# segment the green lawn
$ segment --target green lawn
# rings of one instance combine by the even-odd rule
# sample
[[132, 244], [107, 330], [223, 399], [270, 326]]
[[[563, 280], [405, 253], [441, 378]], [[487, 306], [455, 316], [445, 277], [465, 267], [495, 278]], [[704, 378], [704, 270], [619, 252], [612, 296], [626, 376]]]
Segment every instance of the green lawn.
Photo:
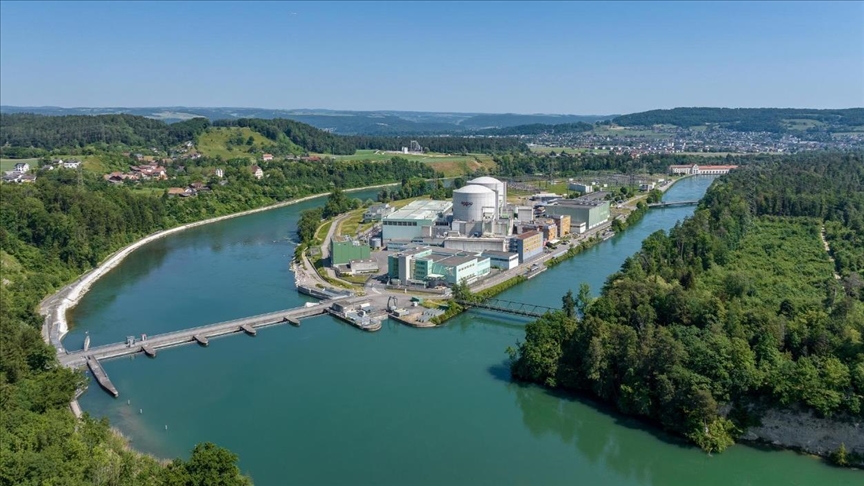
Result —
[[0, 171], [9, 171], [14, 170], [15, 165], [18, 163], [26, 163], [30, 164], [32, 170], [37, 168], [39, 158], [30, 158], [28, 159], [0, 159]]

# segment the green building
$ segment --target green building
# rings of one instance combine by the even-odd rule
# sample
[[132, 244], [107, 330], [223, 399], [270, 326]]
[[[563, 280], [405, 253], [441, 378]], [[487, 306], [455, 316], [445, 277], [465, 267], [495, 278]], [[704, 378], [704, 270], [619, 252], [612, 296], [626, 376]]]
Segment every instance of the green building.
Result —
[[331, 260], [331, 265], [347, 264], [352, 260], [366, 260], [370, 258], [370, 248], [367, 244], [342, 236], [334, 236], [331, 240], [331, 246], [330, 250]]

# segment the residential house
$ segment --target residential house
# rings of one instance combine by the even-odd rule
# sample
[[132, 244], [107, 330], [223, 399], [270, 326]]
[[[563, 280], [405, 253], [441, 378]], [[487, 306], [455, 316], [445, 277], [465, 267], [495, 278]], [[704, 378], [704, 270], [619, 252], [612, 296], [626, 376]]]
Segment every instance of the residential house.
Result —
[[252, 173], [255, 178], [259, 180], [263, 178], [264, 174], [263, 170], [258, 166], [254, 164], [251, 168]]
[[16, 163], [14, 170], [16, 172], [25, 173], [29, 172], [31, 166], [27, 163]]
[[268, 153], [266, 153], [262, 155], [262, 160], [265, 161], [272, 161], [273, 159], [273, 155]]

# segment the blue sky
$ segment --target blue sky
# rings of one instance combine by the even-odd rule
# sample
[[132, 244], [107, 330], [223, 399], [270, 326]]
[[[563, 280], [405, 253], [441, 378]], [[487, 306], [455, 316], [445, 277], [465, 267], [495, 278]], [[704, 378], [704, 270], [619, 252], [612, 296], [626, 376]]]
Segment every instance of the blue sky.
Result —
[[864, 3], [749, 2], [606, 2], [350, 3], [262, 2], [4, 2], [0, 3], [0, 104], [36, 106], [224, 106], [374, 110], [606, 114], [685, 106], [842, 108], [864, 106]]

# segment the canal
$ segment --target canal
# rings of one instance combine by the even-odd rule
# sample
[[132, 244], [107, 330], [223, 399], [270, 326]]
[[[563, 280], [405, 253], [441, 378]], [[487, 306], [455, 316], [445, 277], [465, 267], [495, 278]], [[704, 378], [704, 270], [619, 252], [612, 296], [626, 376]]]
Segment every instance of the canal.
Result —
[[[285, 326], [262, 329], [257, 337], [237, 336], [212, 340], [209, 348], [190, 346], [159, 351], [157, 360], [140, 357], [105, 362], [105, 368], [122, 395], [115, 400], [94, 386], [81, 399], [83, 409], [96, 416], [107, 416], [136, 449], [162, 457], [185, 456], [197, 442], [212, 441], [240, 454], [240, 467], [259, 485], [305, 484], [468, 484], [739, 485], [762, 484], [861, 484], [860, 472], [837, 469], [796, 453], [736, 446], [721, 455], [709, 456], [655, 429], [616, 414], [586, 399], [510, 382], [505, 350], [524, 337], [524, 319], [473, 310], [436, 329], [411, 329], [386, 320], [380, 333], [364, 333], [327, 316], [306, 320], [300, 328]], [[294, 251], [293, 233], [300, 210], [323, 203], [319, 200], [195, 228], [143, 247], [95, 285], [71, 314], [75, 327], [65, 341], [68, 349], [78, 349], [88, 332], [94, 345], [123, 340], [128, 335], [152, 334], [300, 305], [308, 299], [296, 293], [288, 263]], [[587, 281], [595, 292], [651, 232], [669, 228], [693, 211], [693, 207], [655, 209], [628, 231], [502, 294], [502, 298], [558, 307], [563, 293]], [[667, 193], [665, 200], [699, 199], [712, 180], [699, 176], [681, 181]], [[364, 200], [375, 192], [355, 194]]]

